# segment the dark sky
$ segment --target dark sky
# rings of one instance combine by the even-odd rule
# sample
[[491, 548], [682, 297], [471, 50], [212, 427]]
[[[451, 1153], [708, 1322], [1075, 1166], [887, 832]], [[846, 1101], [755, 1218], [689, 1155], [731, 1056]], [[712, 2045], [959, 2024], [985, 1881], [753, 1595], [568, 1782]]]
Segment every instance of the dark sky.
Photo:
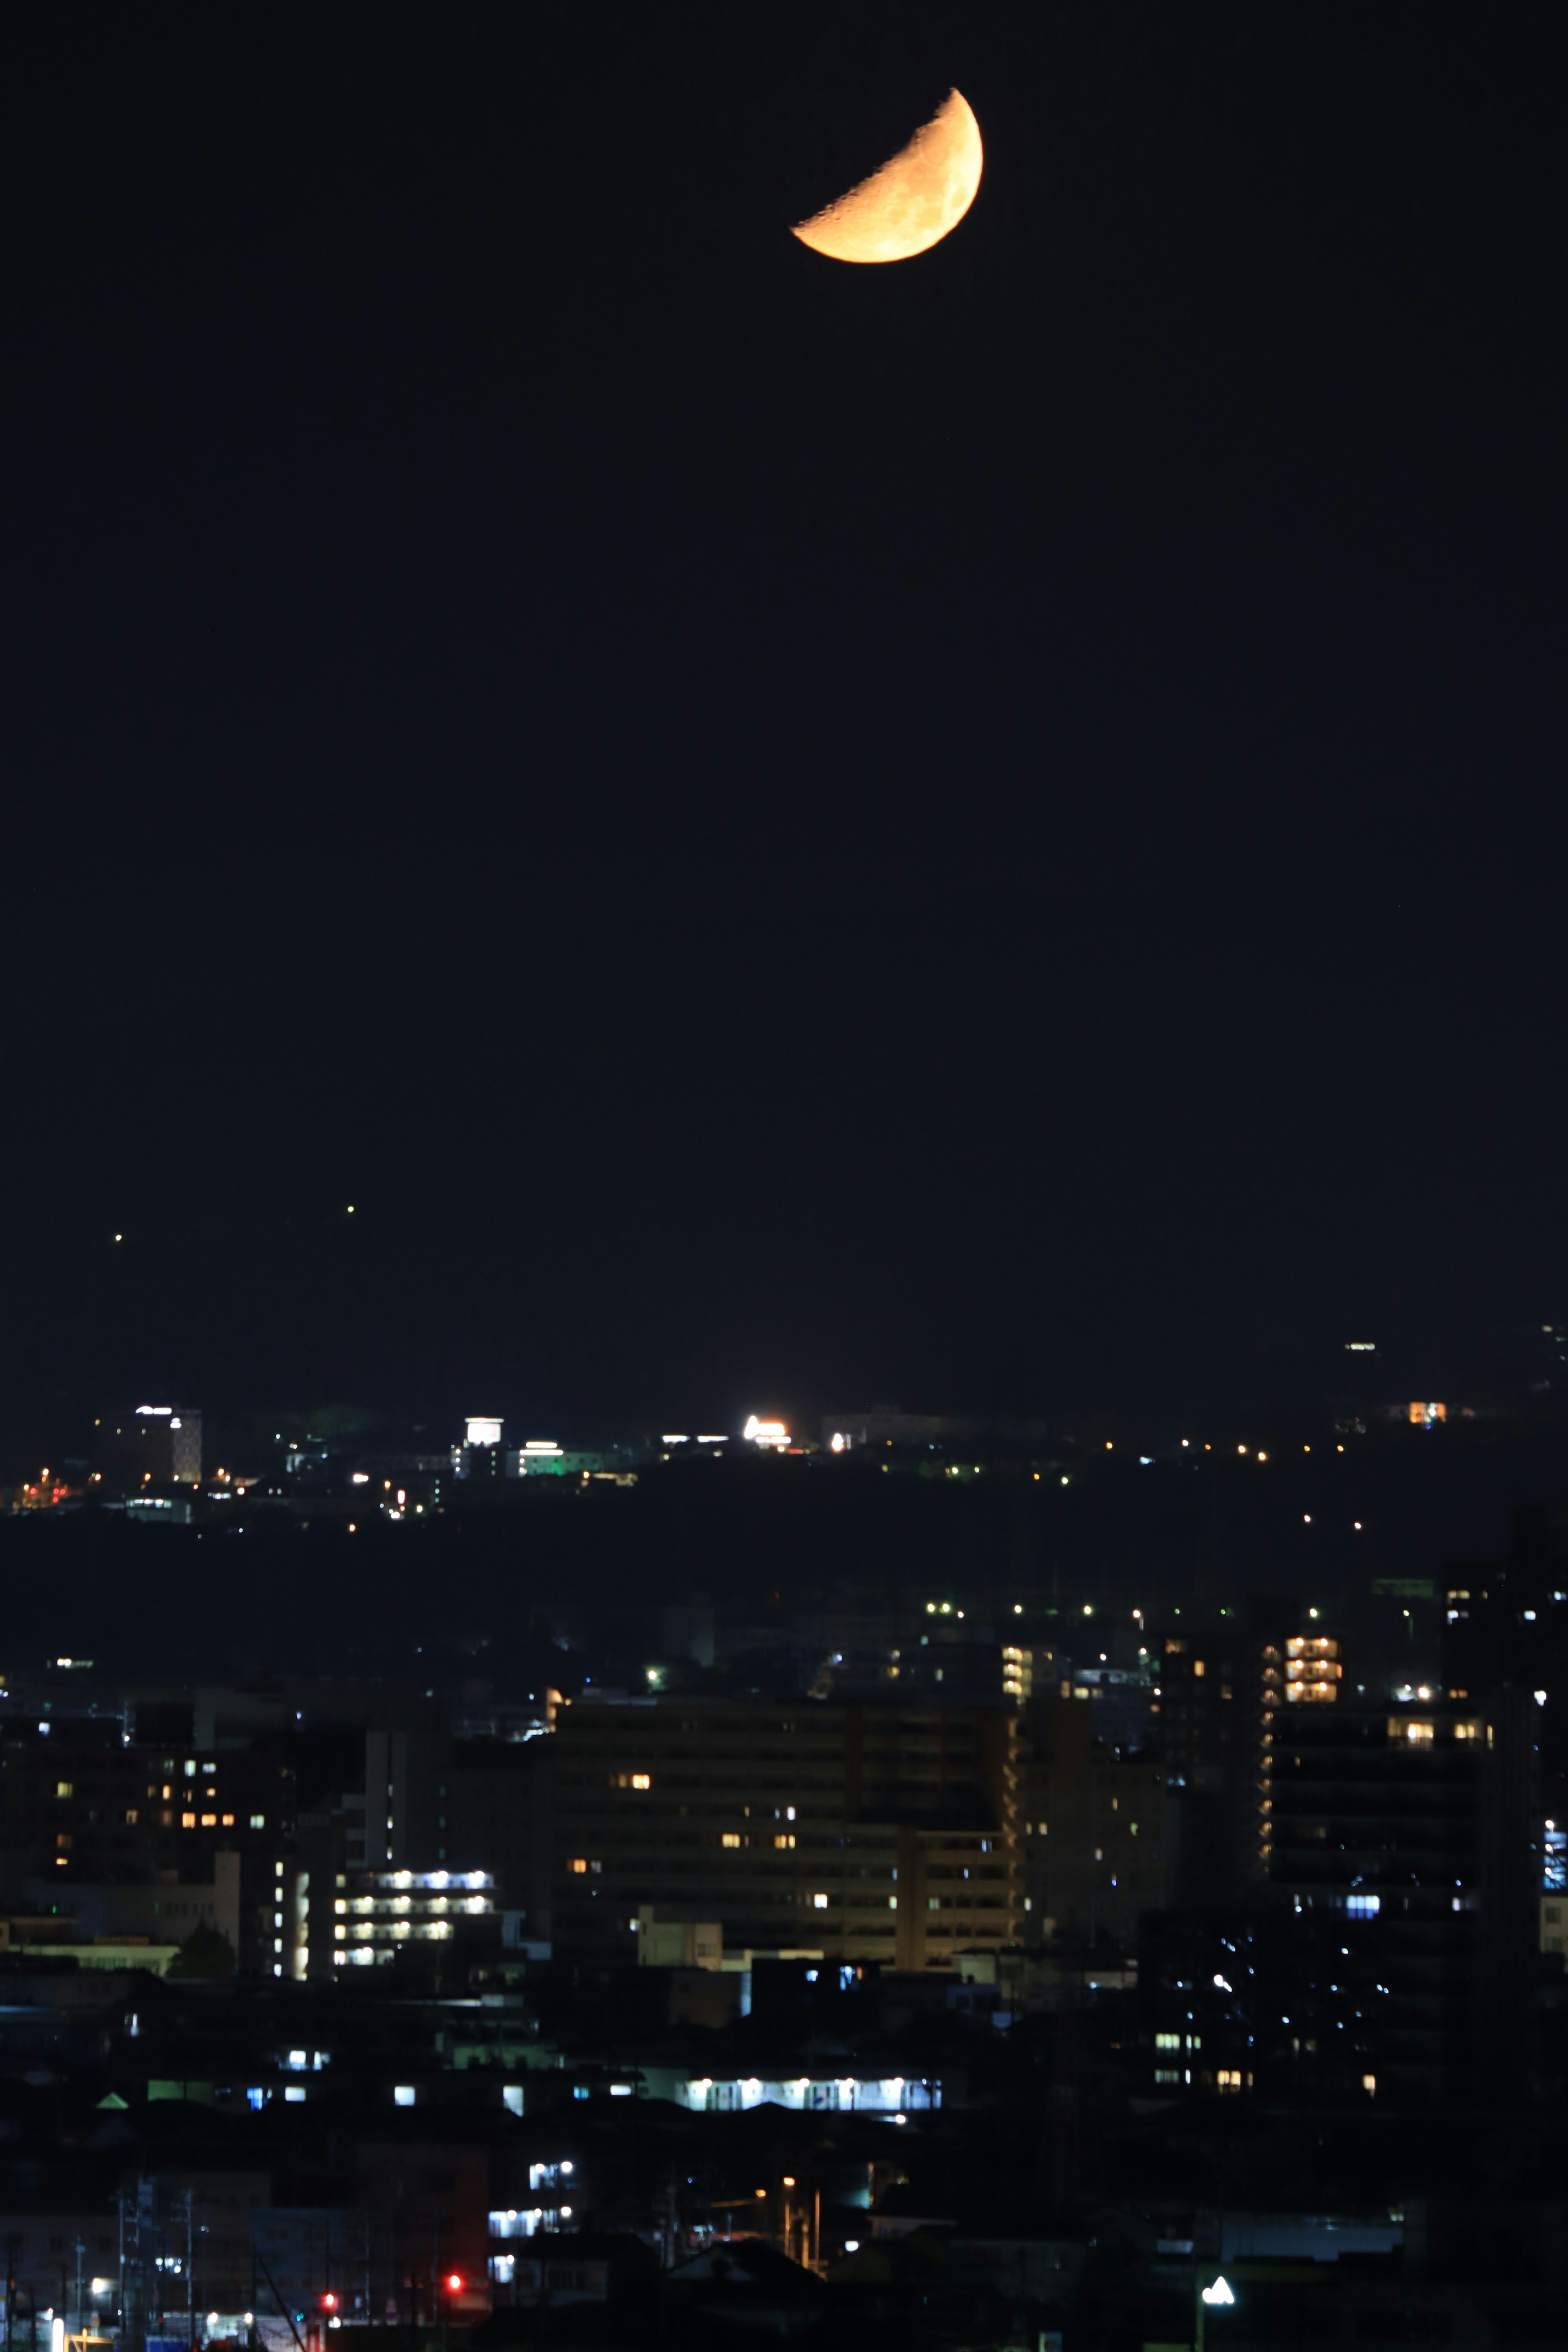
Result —
[[[34, 8], [7, 21], [5, 990], [5, 1413], [91, 1408], [150, 1386], [209, 1403], [353, 1396], [410, 1413], [489, 1404], [561, 1425], [790, 1402], [1084, 1402], [1211, 1380], [1365, 1333], [1460, 1372], [1480, 1339], [1564, 1312], [1562, 11], [1555, 6], [876, 6], [355, 8]], [[888, 269], [835, 266], [784, 231], [890, 151], [954, 82], [978, 112], [988, 165], [973, 213], [940, 249]]]

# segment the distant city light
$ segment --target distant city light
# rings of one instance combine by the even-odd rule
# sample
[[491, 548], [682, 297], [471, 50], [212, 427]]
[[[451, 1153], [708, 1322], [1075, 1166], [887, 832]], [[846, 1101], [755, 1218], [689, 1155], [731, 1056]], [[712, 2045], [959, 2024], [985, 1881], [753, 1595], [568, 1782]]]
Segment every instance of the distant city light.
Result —
[[760, 1446], [770, 1446], [777, 1450], [784, 1450], [790, 1444], [790, 1433], [785, 1423], [776, 1420], [761, 1420], [754, 1413], [748, 1418], [742, 1434], [744, 1439]]

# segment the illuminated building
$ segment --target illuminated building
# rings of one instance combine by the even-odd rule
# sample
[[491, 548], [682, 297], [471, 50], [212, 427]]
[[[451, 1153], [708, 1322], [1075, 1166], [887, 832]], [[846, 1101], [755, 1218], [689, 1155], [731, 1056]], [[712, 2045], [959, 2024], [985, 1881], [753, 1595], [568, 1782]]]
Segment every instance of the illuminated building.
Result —
[[451, 1943], [462, 1929], [495, 1916], [493, 1881], [484, 1871], [451, 1872], [443, 1869], [421, 1874], [406, 1870], [340, 1874], [332, 1899], [332, 1965], [340, 1968], [389, 1963], [402, 1945]]
[[808, 1948], [846, 1959], [878, 1959], [906, 1969], [951, 1966], [958, 1951], [1011, 1943], [1022, 1926], [1016, 1820], [1018, 1726], [1010, 1711], [816, 1702], [731, 1704], [689, 1699], [616, 1705], [581, 1700], [563, 1709], [552, 1748], [554, 1801], [553, 1935], [558, 1950], [632, 1957], [640, 1907], [721, 1923], [727, 1946], [763, 1951]]
[[1379, 2091], [1417, 2098], [1516, 2095], [1529, 2077], [1541, 1860], [1533, 1705], [1526, 1694], [1503, 1692], [1485, 1705], [1410, 1692], [1373, 1704], [1281, 1706], [1275, 1714], [1268, 1881], [1276, 1897], [1299, 1913], [1326, 1913], [1343, 1925], [1344, 1968], [1333, 1979], [1361, 1989], [1360, 2017], [1375, 2023]]
[[1312, 1609], [1289, 1600], [1259, 1599], [1242, 1614], [1228, 1612], [1163, 1637], [1161, 1644], [1158, 1737], [1173, 1785], [1184, 1790], [1184, 1899], [1229, 1903], [1268, 1876], [1271, 1839], [1274, 1759], [1278, 1726], [1283, 1714], [1336, 1705], [1344, 1675], [1341, 1644]]
[[[232, 1749], [156, 1738], [126, 1739], [117, 1717], [59, 1717], [8, 1723], [0, 1740], [0, 1801], [5, 1824], [4, 1863], [7, 1898], [78, 1920], [84, 1934], [189, 1934], [197, 1924], [216, 1925], [231, 1941], [241, 1967], [266, 1973], [293, 1970], [292, 1921], [279, 1925], [276, 1873], [294, 1834], [294, 1774], [286, 1753], [274, 1742]], [[139, 1708], [138, 1730], [158, 1722], [166, 1733], [191, 1732], [190, 1707]]]
[[202, 1472], [202, 1416], [199, 1410], [186, 1406], [144, 1404], [104, 1415], [94, 1425], [94, 1461], [107, 1483], [133, 1494], [142, 1485], [200, 1484]]

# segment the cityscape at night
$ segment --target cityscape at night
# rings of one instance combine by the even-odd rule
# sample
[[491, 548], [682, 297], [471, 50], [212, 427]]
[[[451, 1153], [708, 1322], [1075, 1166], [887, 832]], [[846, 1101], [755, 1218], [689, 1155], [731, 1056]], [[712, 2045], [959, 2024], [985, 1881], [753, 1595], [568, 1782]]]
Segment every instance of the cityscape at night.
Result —
[[124, 11], [54, 0], [9, 29], [10, 373], [0, 1510], [0, 2290], [7, 2352], [1304, 2352], [1371, 2345], [1545, 2352], [1568, 2341], [1568, 1130], [1561, 1087], [1563, 25], [1544, 5], [851, 5]]

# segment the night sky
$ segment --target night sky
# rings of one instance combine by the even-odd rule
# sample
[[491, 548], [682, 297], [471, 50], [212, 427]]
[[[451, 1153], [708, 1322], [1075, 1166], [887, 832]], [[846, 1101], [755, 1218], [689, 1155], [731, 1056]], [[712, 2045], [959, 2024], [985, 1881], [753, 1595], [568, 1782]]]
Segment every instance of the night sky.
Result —
[[[412, 1418], [502, 1409], [533, 1432], [817, 1404], [1088, 1406], [1308, 1370], [1367, 1335], [1447, 1381], [1568, 1307], [1563, 1062], [1563, 25], [1560, 6], [1082, 6], [357, 7], [22, 11], [5, 30], [6, 261], [4, 1416], [90, 1412], [149, 1389], [208, 1406], [350, 1397]], [[921, 259], [858, 270], [806, 252], [786, 228], [884, 159], [955, 83], [980, 118], [987, 172], [969, 219]]]

